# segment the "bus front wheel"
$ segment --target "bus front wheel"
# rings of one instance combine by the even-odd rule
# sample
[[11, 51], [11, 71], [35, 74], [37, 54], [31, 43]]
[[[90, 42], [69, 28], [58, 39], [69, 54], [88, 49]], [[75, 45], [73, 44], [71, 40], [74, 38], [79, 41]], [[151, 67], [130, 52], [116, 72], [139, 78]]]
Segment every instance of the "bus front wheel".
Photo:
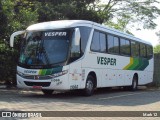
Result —
[[42, 92], [46, 95], [52, 95], [53, 91], [54, 90], [50, 90], [42, 89]]
[[95, 87], [94, 82], [94, 78], [93, 77], [89, 75], [87, 78], [85, 87], [84, 91], [84, 95], [87, 96], [91, 96], [93, 94], [94, 90], [94, 85]]

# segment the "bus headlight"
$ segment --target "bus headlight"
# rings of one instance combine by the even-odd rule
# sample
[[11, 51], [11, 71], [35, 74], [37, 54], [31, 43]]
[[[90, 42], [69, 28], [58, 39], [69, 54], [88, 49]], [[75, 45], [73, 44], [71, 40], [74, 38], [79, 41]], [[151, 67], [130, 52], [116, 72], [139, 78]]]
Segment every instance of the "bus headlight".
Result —
[[49, 76], [53, 77], [56, 77], [64, 75], [68, 73], [68, 70], [64, 70], [64, 71], [57, 73], [56, 73], [52, 75]]
[[25, 75], [21, 72], [17, 71], [17, 74], [22, 77], [23, 76]]

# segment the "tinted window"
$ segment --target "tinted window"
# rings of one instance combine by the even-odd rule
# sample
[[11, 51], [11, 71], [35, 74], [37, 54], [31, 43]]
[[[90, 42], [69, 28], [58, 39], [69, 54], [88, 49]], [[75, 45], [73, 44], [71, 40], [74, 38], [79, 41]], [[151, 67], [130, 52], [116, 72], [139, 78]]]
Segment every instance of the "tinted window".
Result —
[[91, 46], [91, 50], [95, 51], [99, 51], [100, 49], [99, 35], [99, 32], [95, 31], [93, 35]]
[[120, 42], [120, 53], [124, 55], [130, 55], [130, 41], [125, 39], [122, 39], [121, 37]]
[[111, 35], [109, 35], [107, 36], [108, 44], [108, 52], [110, 53], [114, 53], [118, 54], [119, 52], [119, 41], [118, 37], [115, 37]]
[[146, 57], [146, 46], [144, 44], [140, 44], [140, 56], [142, 57]]
[[131, 53], [133, 57], [138, 57], [139, 55], [139, 43], [135, 42], [132, 41], [131, 44], [131, 50], [132, 52]]
[[147, 56], [148, 58], [152, 58], [153, 54], [153, 47], [151, 46], [147, 46]]
[[114, 41], [114, 37], [111, 35], [107, 35], [108, 45], [108, 52], [113, 52], [114, 50], [113, 51], [114, 44], [113, 39]]
[[114, 53], [119, 53], [119, 38], [118, 37], [114, 37]]
[[78, 27], [80, 28], [81, 40], [81, 50], [82, 54], [83, 54], [86, 48], [86, 47], [88, 40], [91, 30], [91, 28], [82, 26], [83, 27]]
[[100, 33], [100, 51], [102, 52], [106, 52], [106, 35], [102, 33]]

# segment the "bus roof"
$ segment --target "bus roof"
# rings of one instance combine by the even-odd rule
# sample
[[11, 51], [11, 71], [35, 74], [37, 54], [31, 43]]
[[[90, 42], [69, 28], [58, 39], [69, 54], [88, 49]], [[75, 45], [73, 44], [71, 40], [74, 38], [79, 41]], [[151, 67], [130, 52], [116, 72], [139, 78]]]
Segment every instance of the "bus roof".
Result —
[[109, 33], [114, 34], [118, 36], [124, 37], [128, 39], [134, 40], [139, 42], [146, 43], [151, 45], [151, 43], [147, 41], [142, 40], [134, 36], [120, 31], [112, 28], [110, 28], [106, 26], [90, 21], [84, 20], [60, 20], [56, 21], [43, 22], [35, 24], [34, 24], [28, 27], [27, 30], [40, 30], [53, 29], [57, 29], [66, 28], [80, 26], [86, 25], [91, 26], [98, 27], [100, 31], [100, 27], [101, 29], [102, 27], [103, 31], [107, 31]]

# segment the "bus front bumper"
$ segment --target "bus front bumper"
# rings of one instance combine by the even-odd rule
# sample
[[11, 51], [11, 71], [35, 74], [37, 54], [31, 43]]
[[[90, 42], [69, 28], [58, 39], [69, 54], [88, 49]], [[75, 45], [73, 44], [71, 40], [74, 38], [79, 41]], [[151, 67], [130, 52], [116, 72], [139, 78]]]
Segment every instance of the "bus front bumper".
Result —
[[28, 79], [24, 78], [17, 74], [17, 86], [18, 88], [22, 88], [37, 89], [43, 89], [58, 90], [69, 90], [70, 86], [69, 88], [68, 78], [68, 74], [63, 75], [55, 78], [42, 80], [34, 79]]

